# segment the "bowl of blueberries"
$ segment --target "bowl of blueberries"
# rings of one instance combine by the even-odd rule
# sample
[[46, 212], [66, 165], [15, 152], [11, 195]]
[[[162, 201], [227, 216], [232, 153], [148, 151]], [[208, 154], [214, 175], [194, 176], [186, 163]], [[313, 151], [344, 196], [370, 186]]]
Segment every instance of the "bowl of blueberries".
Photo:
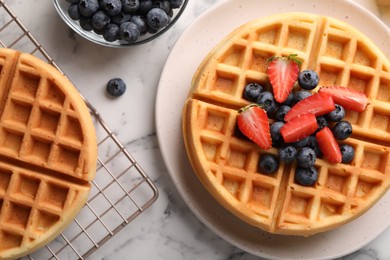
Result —
[[109, 47], [125, 47], [139, 45], [154, 40], [172, 27], [182, 14], [187, 4], [188, 0], [53, 0], [55, 8], [66, 24], [74, 31], [84, 38], [97, 44]]

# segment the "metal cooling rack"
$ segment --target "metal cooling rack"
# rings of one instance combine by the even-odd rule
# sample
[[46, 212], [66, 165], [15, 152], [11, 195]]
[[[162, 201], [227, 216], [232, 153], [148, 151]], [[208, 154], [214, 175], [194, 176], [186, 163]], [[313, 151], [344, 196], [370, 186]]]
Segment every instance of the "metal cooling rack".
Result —
[[[95, 127], [98, 139], [98, 157], [96, 177], [92, 183], [92, 187], [88, 201], [76, 218], [67, 229], [49, 244], [24, 259], [84, 259], [90, 255], [155, 202], [158, 196], [158, 190], [152, 181], [109, 128], [95, 108], [83, 97], [95, 121]], [[15, 49], [32, 54], [50, 63], [62, 72], [55, 62], [34, 37], [4, 2], [0, 0], [0, 46]]]

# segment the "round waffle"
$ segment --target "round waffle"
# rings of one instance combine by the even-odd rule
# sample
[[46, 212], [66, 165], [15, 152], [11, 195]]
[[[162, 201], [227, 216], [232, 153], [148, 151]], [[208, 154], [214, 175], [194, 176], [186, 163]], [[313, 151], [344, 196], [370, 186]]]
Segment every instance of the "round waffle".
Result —
[[[191, 89], [184, 107], [182, 121], [183, 135], [189, 159], [199, 179], [220, 204], [244, 221], [255, 226], [272, 233], [306, 236], [338, 227], [360, 216], [385, 194], [390, 184], [390, 129], [389, 125], [390, 113], [390, 63], [380, 50], [367, 37], [351, 26], [334, 18], [306, 13], [285, 13], [255, 20], [241, 26], [220, 42], [205, 58], [193, 77]], [[281, 164], [277, 172], [271, 175], [263, 174], [258, 168], [259, 158], [265, 153], [277, 154], [277, 149], [263, 150], [251, 141], [240, 137], [237, 131], [236, 121], [239, 109], [249, 104], [243, 97], [243, 91], [246, 84], [254, 82], [269, 86], [269, 80], [266, 73], [267, 59], [273, 56], [287, 56], [295, 53], [302, 61], [301, 70], [313, 68], [319, 75], [320, 81], [319, 86], [330, 85], [340, 85], [364, 92], [370, 101], [364, 112], [347, 111], [346, 118], [353, 126], [353, 135], [344, 142], [355, 148], [355, 158], [350, 164], [332, 164], [320, 158], [316, 160], [315, 166], [318, 170], [319, 176], [317, 183], [311, 187], [304, 187], [294, 182], [295, 164]]]
[[0, 49], [0, 259], [18, 258], [28, 254], [54, 239], [74, 218], [86, 201], [91, 187], [89, 183], [95, 176], [97, 157], [97, 148], [95, 131], [89, 111], [79, 93], [70, 81], [52, 66], [29, 54], [23, 53], [9, 49]]

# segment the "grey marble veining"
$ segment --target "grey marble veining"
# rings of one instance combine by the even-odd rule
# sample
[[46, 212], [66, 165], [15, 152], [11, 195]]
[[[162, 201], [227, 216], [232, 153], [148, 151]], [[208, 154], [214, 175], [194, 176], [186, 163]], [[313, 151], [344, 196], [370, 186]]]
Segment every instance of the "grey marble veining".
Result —
[[[214, 0], [194, 0], [190, 2], [182, 18], [170, 31], [156, 41], [144, 45], [126, 49], [111, 49], [95, 45], [75, 35], [60, 19], [55, 11], [51, 0], [5, 0], [9, 6], [42, 44], [89, 101], [97, 108], [111, 128], [118, 136], [138, 162], [156, 184], [161, 195], [153, 205], [93, 254], [92, 259], [197, 259], [213, 259], [250, 260], [259, 258], [243, 251], [225, 241], [210, 230], [193, 214], [180, 196], [170, 178], [162, 158], [157, 140], [154, 118], [155, 100], [158, 81], [166, 59], [176, 40], [188, 25], [211, 6], [222, 1]], [[388, 230], [360, 250], [343, 257], [344, 260], [363, 260], [390, 259], [390, 230]], [[107, 81], [114, 76], [124, 78], [128, 85], [128, 89], [125, 95], [118, 99], [111, 99], [106, 96], [104, 86]], [[379, 15], [390, 25], [390, 16], [383, 7], [379, 13], [375, 1], [365, 0], [357, 1]]]

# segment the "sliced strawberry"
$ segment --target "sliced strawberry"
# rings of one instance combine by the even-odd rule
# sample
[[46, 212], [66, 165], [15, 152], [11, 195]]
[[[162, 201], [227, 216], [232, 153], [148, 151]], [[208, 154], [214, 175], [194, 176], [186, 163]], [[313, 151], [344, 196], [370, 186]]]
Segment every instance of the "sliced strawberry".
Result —
[[364, 110], [367, 105], [368, 101], [367, 97], [364, 93], [347, 87], [339, 86], [327, 86], [325, 87], [321, 87], [319, 90], [320, 93], [329, 93], [332, 97], [335, 103], [336, 103], [342, 106], [346, 109], [352, 110], [355, 111], [360, 112], [364, 111]]
[[291, 108], [284, 118], [285, 121], [288, 121], [302, 114], [308, 113], [312, 113], [316, 116], [320, 116], [329, 113], [335, 109], [335, 104], [330, 94], [324, 93], [316, 93], [300, 101]]
[[316, 137], [319, 147], [324, 156], [329, 162], [334, 163], [340, 163], [342, 160], [342, 156], [340, 148], [332, 132], [328, 127], [325, 127], [318, 132], [317, 131]]
[[239, 110], [239, 113], [237, 121], [238, 127], [242, 133], [255, 143], [260, 147], [264, 149], [269, 149], [272, 145], [270, 130], [270, 126], [269, 124], [268, 117], [264, 109], [259, 106], [255, 104], [251, 104]]
[[285, 101], [293, 88], [294, 84], [297, 80], [299, 73], [299, 66], [301, 62], [296, 56], [298, 56], [293, 54], [286, 57], [273, 57], [271, 58], [267, 68], [267, 73], [269, 77], [273, 90], [275, 100], [281, 103]]
[[285, 142], [289, 143], [290, 142], [295, 142], [305, 138], [306, 137], [312, 134], [317, 130], [318, 126], [316, 118], [314, 114], [308, 113], [307, 114], [303, 114], [296, 117], [285, 123], [280, 130], [280, 132]]

